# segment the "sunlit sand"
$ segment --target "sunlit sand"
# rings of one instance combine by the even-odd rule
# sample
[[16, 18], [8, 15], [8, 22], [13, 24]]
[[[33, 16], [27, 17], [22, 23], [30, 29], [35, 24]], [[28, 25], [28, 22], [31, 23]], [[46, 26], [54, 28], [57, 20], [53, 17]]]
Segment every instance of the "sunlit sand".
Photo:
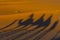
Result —
[[[55, 0], [55, 1], [54, 0], [47, 1], [47, 0], [18, 0], [17, 1], [16, 0], [14, 1], [14, 0], [9, 0], [9, 1], [8, 0], [0, 0], [0, 29], [5, 27], [5, 26], [9, 25], [9, 23], [12, 23], [14, 20], [17, 20], [17, 22], [13, 25], [10, 26], [11, 26], [5, 29], [2, 30], [0, 30], [0, 32], [9, 31], [13, 30], [18, 25], [18, 20], [20, 20], [20, 19], [24, 19], [23, 21], [28, 19], [31, 14], [34, 14], [34, 17], [33, 18], [34, 18], [34, 21], [35, 21], [40, 18], [42, 15], [45, 14], [44, 21], [49, 18], [50, 16], [53, 15], [52, 19], [51, 19], [51, 24], [53, 24], [57, 19], [59, 22], [58, 25], [56, 27], [53, 31], [51, 31], [51, 33], [48, 33], [52, 35], [57, 32], [60, 31], [60, 0]], [[33, 26], [30, 28], [29, 29], [35, 28]], [[45, 29], [46, 30], [49, 28]], [[49, 39], [49, 37], [48, 38]], [[45, 40], [43, 39], [43, 40]], [[50, 25], [51, 26], [51, 25]], [[49, 27], [49, 26], [48, 26]], [[52, 33], [52, 34], [51, 33]], [[50, 35], [49, 35], [50, 36]], [[18, 38], [19, 39], [19, 38]], [[47, 39], [46, 40], [47, 40]]]

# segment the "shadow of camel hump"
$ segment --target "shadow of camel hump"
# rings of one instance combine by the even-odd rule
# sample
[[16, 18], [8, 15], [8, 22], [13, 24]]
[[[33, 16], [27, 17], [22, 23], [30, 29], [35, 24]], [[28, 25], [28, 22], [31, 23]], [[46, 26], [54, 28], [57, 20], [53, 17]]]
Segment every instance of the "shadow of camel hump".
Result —
[[[53, 23], [53, 25], [51, 25], [51, 27], [48, 30], [44, 30], [50, 26], [53, 15], [50, 16], [44, 21], [45, 14], [44, 14], [40, 17], [35, 22], [33, 17], [34, 17], [34, 14], [31, 14], [27, 20], [21, 19], [20, 20], [16, 20], [11, 23], [3, 28], [4, 28], [0, 29], [1, 30], [5, 29], [6, 28], [10, 27], [12, 25], [18, 21], [17, 26], [13, 30], [10, 31], [4, 32], [0, 34], [0, 39], [2, 39], [2, 40], [5, 39], [5, 40], [10, 40], [11, 39], [11, 40], [15, 40], [16, 39], [16, 40], [19, 39], [19, 40], [29, 40], [29, 39], [33, 39], [33, 40], [39, 40], [44, 37], [47, 34], [54, 29], [57, 27], [57, 24], [58, 24], [59, 20], [57, 20]], [[34, 27], [35, 25], [36, 27], [30, 30], [26, 30], [26, 29], [29, 29], [30, 27]], [[42, 29], [39, 29], [40, 28], [43, 27]], [[30, 25], [29, 27], [28, 25]], [[22, 28], [21, 26], [23, 26]], [[20, 26], [21, 28], [19, 28]], [[18, 28], [17, 30], [16, 28]], [[24, 27], [25, 29], [23, 29]], [[24, 20], [24, 21], [23, 20]], [[28, 26], [28, 27], [27, 26]], [[27, 27], [27, 28], [26, 28]], [[39, 30], [38, 30], [39, 29]], [[42, 33], [41, 33], [42, 32]], [[58, 39], [59, 39], [59, 38]]]

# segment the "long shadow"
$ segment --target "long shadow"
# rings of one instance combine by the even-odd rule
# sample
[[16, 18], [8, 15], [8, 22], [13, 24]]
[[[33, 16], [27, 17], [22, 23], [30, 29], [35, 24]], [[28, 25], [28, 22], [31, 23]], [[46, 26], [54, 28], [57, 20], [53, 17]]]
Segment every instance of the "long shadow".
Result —
[[[30, 15], [30, 18], [23, 22], [23, 19], [19, 20], [18, 25], [17, 27], [14, 28], [19, 28], [19, 29], [16, 29], [17, 30], [9, 31], [9, 32], [4, 33], [5, 35], [8, 35], [8, 34], [13, 34], [18, 32], [21, 31], [21, 28], [18, 27], [23, 26], [22, 28], [27, 26], [33, 22], [33, 14], [32, 15]], [[4, 28], [6, 28], [9, 27], [10, 25], [14, 23], [12, 23]], [[15, 22], [15, 21], [14, 21]], [[24, 25], [24, 26], [23, 25]]]
[[[32, 15], [30, 15], [30, 18], [28, 18], [27, 20], [24, 21], [24, 22], [22, 22], [23, 20], [22, 21], [20, 20], [17, 27], [16, 28], [19, 28], [20, 26], [23, 26], [22, 28], [25, 28], [27, 26], [33, 23], [33, 21], [34, 19], [33, 19], [33, 16], [34, 16], [33, 14]], [[24, 25], [24, 26], [23, 25]], [[21, 29], [21, 28], [20, 29]]]
[[14, 21], [8, 25], [0, 29], [1, 30], [2, 30], [9, 27], [14, 24], [17, 20]]
[[[52, 15], [44, 22], [42, 22], [38, 24], [37, 23], [37, 27], [33, 29], [35, 30], [41, 27], [45, 27], [44, 28], [40, 30], [26, 38], [22, 39], [24, 40], [29, 39], [29, 38], [34, 36], [42, 31], [49, 26], [49, 25], [51, 21]], [[43, 18], [43, 17], [44, 16], [40, 17]]]
[[[23, 22], [22, 23], [23, 19], [19, 20], [18, 25], [18, 26], [14, 28], [19, 28], [19, 29], [11, 31], [10, 33], [9, 31], [9, 34], [13, 34], [16, 33], [22, 29], [18, 27], [25, 25], [23, 26], [25, 27], [32, 23], [33, 21], [33, 15], [34, 14], [30, 15], [30, 18]], [[6, 28], [10, 26], [10, 25], [14, 23], [11, 23], [11, 24], [5, 27]], [[15, 21], [14, 20], [14, 22], [15, 22]], [[23, 27], [22, 26], [22, 28], [23, 28]], [[3, 29], [4, 29], [4, 28], [3, 27]], [[8, 36], [8, 33], [7, 34]]]
[[37, 27], [35, 29], [37, 28], [44, 27], [43, 31], [47, 26], [49, 26], [51, 22], [52, 14], [47, 20], [40, 23], [40, 21], [38, 25], [37, 23]]
[[[36, 32], [34, 35], [42, 31], [50, 24], [51, 18], [52, 16], [50, 16], [45, 22], [43, 21], [44, 20], [43, 17], [44, 17], [44, 15], [35, 22], [33, 22], [33, 18], [32, 18], [33, 17], [33, 14], [30, 16], [29, 20], [26, 20], [26, 21], [22, 22], [22, 20], [21, 19], [18, 26], [18, 28], [19, 26], [25, 25], [25, 28], [27, 25], [32, 24], [32, 25], [37, 25], [37, 27], [33, 31], [36, 30], [37, 28], [40, 28], [41, 26], [44, 26], [44, 28], [38, 32]], [[13, 30], [13, 31], [5, 33], [5, 35], [9, 36], [10, 35], [10, 36], [17, 33], [20, 33], [19, 35], [21, 36], [21, 35], [23, 35], [29, 32], [29, 31], [21, 33], [20, 31], [21, 31], [21, 29]], [[31, 19], [32, 19], [32, 20]]]
[[50, 29], [45, 31], [36, 37], [35, 38], [34, 40], [39, 40], [40, 39], [44, 36], [49, 32], [51, 31], [57, 26], [58, 22], [57, 20]]
[[[18, 28], [19, 26], [22, 26], [26, 24], [27, 25], [25, 22], [31, 21], [31, 19], [34, 19], [32, 18], [33, 17], [33, 14], [31, 15], [28, 21], [25, 21], [25, 22], [21, 23], [22, 19], [21, 20], [19, 20], [19, 23], [18, 23], [19, 25], [18, 25]], [[16, 30], [13, 30], [16, 31], [14, 33], [16, 32], [16, 33], [21, 30], [21, 28]], [[43, 19], [43, 16], [39, 20], [42, 20]], [[11, 33], [13, 34], [13, 31]], [[33, 23], [32, 25], [34, 25]], [[33, 20], [32, 21], [33, 21]], [[38, 20], [37, 20], [38, 21]], [[32, 23], [32, 22], [31, 23]], [[30, 23], [29, 23], [30, 24]], [[10, 33], [10, 32], [9, 33]], [[8, 33], [7, 34], [8, 34]]]
[[[40, 20], [43, 19], [43, 16], [39, 19], [39, 21], [37, 20], [35, 23], [37, 22], [37, 24], [34, 24], [34, 25], [39, 25], [36, 27], [36, 29], [33, 30], [33, 31], [41, 27], [41, 26], [44, 26], [44, 28], [36, 32], [35, 34], [32, 35], [33, 36], [41, 32], [41, 31], [43, 31], [50, 23], [51, 22], [51, 18], [52, 16], [49, 17], [45, 22], [42, 22]], [[21, 36], [18, 35], [18, 36], [17, 35], [15, 39]], [[28, 38], [30, 38], [31, 37], [31, 35]], [[38, 24], [38, 22], [40, 23]], [[24, 40], [26, 39], [26, 38]], [[42, 20], [43, 21], [43, 20]], [[39, 22], [40, 21], [40, 22]], [[41, 23], [40, 22], [41, 22]], [[42, 24], [41, 23], [42, 23]], [[32, 24], [33, 25], [33, 24]], [[41, 25], [40, 24], [41, 24]], [[25, 34], [25, 33], [24, 33]]]
[[37, 26], [42, 24], [43, 23], [45, 14], [43, 14], [40, 18], [31, 24], [32, 25], [26, 28], [27, 29], [33, 26], [37, 25]]

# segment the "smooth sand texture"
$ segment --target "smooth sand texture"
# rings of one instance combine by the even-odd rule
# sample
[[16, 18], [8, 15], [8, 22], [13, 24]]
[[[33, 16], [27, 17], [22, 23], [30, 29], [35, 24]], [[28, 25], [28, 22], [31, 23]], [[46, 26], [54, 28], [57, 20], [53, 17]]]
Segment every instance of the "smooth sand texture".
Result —
[[16, 1], [12, 0], [7, 1], [9, 0], [0, 0], [0, 14], [8, 14], [21, 13], [29, 12], [38, 11], [49, 11], [60, 12], [60, 1], [58, 0], [49, 0], [51, 1], [47, 0], [14, 0]]

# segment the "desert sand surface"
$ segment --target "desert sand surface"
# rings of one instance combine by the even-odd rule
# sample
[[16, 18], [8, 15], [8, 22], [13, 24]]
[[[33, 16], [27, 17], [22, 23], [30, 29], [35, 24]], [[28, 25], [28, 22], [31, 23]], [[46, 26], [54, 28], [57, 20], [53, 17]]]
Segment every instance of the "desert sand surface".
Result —
[[[56, 34], [58, 34], [58, 32], [59, 32], [59, 35], [56, 36], [56, 38], [54, 39], [55, 40], [56, 38], [60, 37], [59, 35], [60, 35], [60, 32], [59, 32], [60, 31], [60, 0], [0, 0], [0, 32], [2, 33], [0, 35], [3, 35], [3, 36], [0, 36], [0, 37], [2, 37], [2, 38], [0, 38], [0, 40], [51, 40]], [[38, 33], [36, 32], [40, 31], [43, 27], [40, 28], [34, 29], [36, 27], [36, 25], [35, 26], [30, 26], [29, 25], [27, 27], [24, 28], [21, 28], [21, 26], [18, 27], [18, 28], [16, 28], [18, 25], [19, 20], [23, 19], [23, 21], [27, 20], [28, 18], [30, 18], [30, 15], [32, 15], [33, 14], [33, 21], [35, 22], [38, 19], [43, 15], [45, 14], [45, 16], [44, 16], [44, 21], [47, 20], [52, 15], [51, 22], [50, 23], [50, 25], [45, 29], [42, 31]], [[43, 33], [44, 33], [44, 31], [49, 30], [50, 27], [51, 27], [54, 23], [55, 22], [58, 21], [58, 23], [57, 26], [52, 30], [50, 32], [47, 32], [47, 34], [45, 35]], [[30, 32], [27, 31], [32, 30], [34, 29], [34, 31], [30, 31]], [[23, 35], [23, 33], [27, 32], [26, 34]], [[19, 29], [18, 31], [16, 29]], [[12, 32], [15, 32], [15, 33], [12, 33]], [[21, 36], [18, 36], [20, 34]], [[14, 23], [12, 23], [13, 21]], [[9, 25], [10, 23], [11, 25]], [[16, 31], [14, 31], [15, 29]], [[43, 37], [42, 34], [43, 34]], [[38, 36], [41, 35], [41, 36]], [[10, 32], [10, 31], [12, 31]], [[11, 33], [9, 34], [9, 33]], [[14, 21], [15, 21], [15, 22]], [[12, 23], [12, 24], [11, 23]], [[24, 26], [24, 25], [23, 25]], [[6, 28], [5, 27], [6, 27]], [[20, 29], [19, 28], [20, 28]], [[20, 30], [20, 31], [19, 31]], [[36, 34], [35, 33], [36, 33]], [[42, 37], [41, 36], [42, 36]], [[38, 37], [38, 38], [37, 37]], [[40, 38], [39, 38], [40, 37]]]

